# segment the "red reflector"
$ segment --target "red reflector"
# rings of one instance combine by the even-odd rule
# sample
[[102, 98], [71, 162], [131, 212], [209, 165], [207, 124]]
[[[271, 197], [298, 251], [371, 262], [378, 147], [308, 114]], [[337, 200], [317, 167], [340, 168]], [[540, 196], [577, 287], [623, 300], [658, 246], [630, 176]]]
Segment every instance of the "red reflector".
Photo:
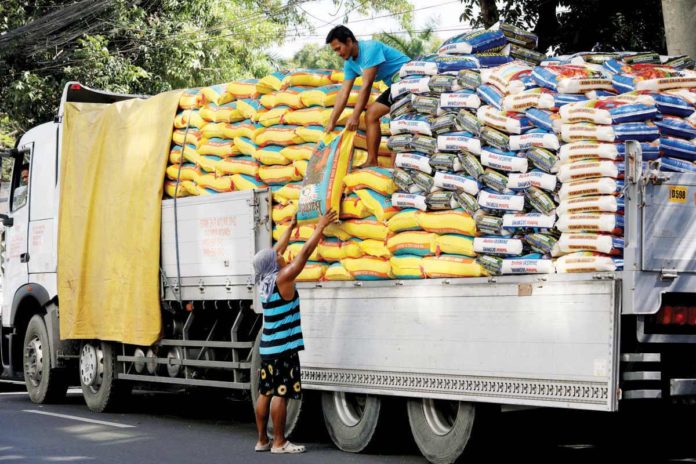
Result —
[[696, 308], [695, 306], [692, 306], [688, 307], [688, 319], [687, 321], [688, 325], [696, 325]]
[[662, 324], [667, 325], [671, 323], [672, 321], [672, 316], [673, 310], [672, 306], [664, 306], [661, 310], [659, 314], [659, 323]]
[[673, 319], [673, 323], [679, 325], [685, 325], [687, 320], [687, 307], [683, 306], [676, 306], [678, 307], [674, 307]]
[[70, 87], [71, 90], [81, 90], [82, 88], [83, 87], [79, 84], [71, 84]]

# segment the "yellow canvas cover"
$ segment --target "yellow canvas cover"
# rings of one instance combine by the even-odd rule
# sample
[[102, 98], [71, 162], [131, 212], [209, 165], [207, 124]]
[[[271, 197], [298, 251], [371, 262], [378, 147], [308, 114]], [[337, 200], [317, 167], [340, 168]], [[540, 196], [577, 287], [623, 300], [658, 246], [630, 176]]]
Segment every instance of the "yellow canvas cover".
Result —
[[161, 322], [159, 291], [161, 205], [164, 178], [174, 118], [181, 91], [173, 91], [144, 100], [134, 99], [107, 105], [80, 103], [66, 103], [63, 130], [63, 143], [60, 172], [61, 191], [58, 227], [58, 291], [61, 310], [60, 325], [61, 339], [99, 339], [137, 345], [151, 345], [160, 338]]

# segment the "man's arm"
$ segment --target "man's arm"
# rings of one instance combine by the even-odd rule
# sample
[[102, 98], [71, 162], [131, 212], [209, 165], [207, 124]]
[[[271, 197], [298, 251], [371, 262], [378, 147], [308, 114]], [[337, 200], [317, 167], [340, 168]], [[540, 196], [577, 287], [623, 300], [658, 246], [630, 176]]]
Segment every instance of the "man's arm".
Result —
[[325, 129], [325, 132], [331, 132], [335, 127], [338, 119], [345, 108], [347, 103], [355, 81], [355, 78], [349, 79], [343, 81], [342, 87], [338, 95], [328, 123]]
[[296, 216], [293, 216], [291, 223], [287, 230], [285, 231], [280, 239], [273, 247], [276, 252], [283, 254], [286, 250], [290, 240], [293, 231], [297, 225], [297, 220]]
[[363, 74], [363, 81], [356, 105], [355, 105], [354, 110], [346, 125], [347, 130], [357, 130], [359, 123], [360, 115], [367, 105], [370, 96], [377, 71], [377, 65], [366, 69]]

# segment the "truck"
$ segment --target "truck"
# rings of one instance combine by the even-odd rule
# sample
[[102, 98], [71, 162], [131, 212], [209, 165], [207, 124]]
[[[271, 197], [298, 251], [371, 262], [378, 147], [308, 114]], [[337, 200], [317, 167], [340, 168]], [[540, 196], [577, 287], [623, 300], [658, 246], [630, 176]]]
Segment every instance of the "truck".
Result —
[[[631, 403], [681, 402], [696, 394], [696, 252], [691, 232], [696, 232], [696, 174], [660, 172], [643, 163], [639, 144], [627, 141], [624, 271], [445, 279], [299, 283], [306, 350], [300, 354], [305, 400], [289, 402], [288, 431], [292, 431], [314, 398], [319, 404], [329, 436], [339, 449], [359, 453], [372, 443], [379, 425], [393, 420], [394, 406], [407, 415], [409, 427], [419, 450], [432, 463], [457, 461], [473, 442], [474, 431], [498, 412], [533, 407], [615, 412]], [[269, 190], [265, 189], [161, 200], [160, 303], [161, 337], [148, 347], [100, 339], [68, 339], [60, 333], [61, 304], [57, 288], [57, 224], [62, 188], [59, 173], [65, 105], [73, 101], [112, 106], [137, 97], [97, 91], [75, 82], [66, 85], [56, 120], [35, 127], [22, 136], [15, 148], [3, 153], [3, 164], [12, 166], [10, 212], [1, 216], [4, 227], [2, 330], [0, 351], [5, 378], [23, 378], [32, 402], [61, 401], [69, 385], [80, 385], [87, 406], [93, 411], [105, 411], [126, 400], [133, 386], [179, 389], [216, 389], [255, 402], [262, 312], [255, 296], [251, 261], [256, 251], [272, 245]], [[29, 191], [25, 202], [18, 201], [21, 165], [30, 164]]]

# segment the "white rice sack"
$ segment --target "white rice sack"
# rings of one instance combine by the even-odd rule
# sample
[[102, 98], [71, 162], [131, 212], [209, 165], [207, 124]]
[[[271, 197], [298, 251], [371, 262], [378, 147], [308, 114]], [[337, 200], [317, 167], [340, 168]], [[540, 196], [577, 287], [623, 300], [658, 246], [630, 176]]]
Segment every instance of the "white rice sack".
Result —
[[596, 232], [614, 234], [619, 235], [623, 233], [624, 219], [622, 215], [607, 213], [585, 213], [581, 214], [567, 214], [559, 216], [555, 226], [562, 232]]
[[556, 91], [560, 93], [578, 94], [597, 89], [614, 90], [611, 79], [611, 74], [601, 66], [587, 63], [583, 64], [560, 64], [562, 65], [550, 64], [545, 66], [543, 62], [542, 65], [534, 68], [532, 75], [539, 85]]
[[520, 255], [523, 251], [523, 241], [520, 239], [489, 237], [476, 237], [474, 240], [474, 252], [482, 254], [507, 255]]
[[528, 161], [526, 157], [519, 157], [513, 152], [506, 152], [490, 147], [486, 147], [481, 150], [480, 156], [482, 165], [495, 169], [508, 172], [520, 172], [525, 173], [528, 169]]
[[507, 188], [514, 190], [524, 190], [532, 187], [536, 187], [548, 191], [554, 191], [557, 184], [557, 176], [540, 171], [536, 170], [525, 173], [510, 173], [508, 176]]
[[612, 142], [616, 140], [616, 135], [612, 126], [607, 126], [584, 123], [578, 123], [574, 124], [562, 124], [561, 129], [561, 135], [564, 142], [569, 142], [592, 140], [608, 142]]
[[507, 229], [514, 229], [521, 228], [525, 229], [530, 228], [537, 228], [550, 229], [554, 227], [556, 220], [556, 215], [546, 215], [539, 213], [513, 214], [509, 213], [503, 215], [503, 227]]
[[561, 165], [558, 171], [558, 180], [563, 183], [591, 178], [608, 177], [616, 179], [621, 179], [624, 175], [624, 163], [620, 161], [580, 161]]
[[578, 102], [562, 106], [559, 111], [561, 118], [564, 123], [588, 122], [592, 123], [608, 125], [629, 122], [655, 119], [658, 114], [655, 105], [646, 105], [642, 103], [634, 103], [620, 99], [620, 98], [611, 98]]
[[414, 208], [423, 211], [427, 211], [426, 197], [422, 195], [409, 194], [405, 193], [394, 193], [391, 198], [391, 202], [393, 206], [400, 208]]
[[612, 255], [618, 255], [622, 253], [624, 246], [624, 239], [610, 235], [587, 233], [562, 233], [556, 245], [557, 251], [563, 254], [572, 253], [580, 251], [592, 251]]
[[605, 143], [594, 141], [579, 141], [566, 144], [560, 147], [559, 159], [563, 164], [588, 159], [597, 158], [611, 160], [616, 160], [620, 158], [620, 154], [616, 145], [612, 143]]
[[562, 201], [572, 198], [587, 196], [604, 195], [619, 195], [623, 192], [624, 185], [623, 181], [610, 178], [592, 178], [563, 184], [559, 191], [559, 199]]
[[437, 147], [440, 152], [458, 152], [465, 151], [476, 155], [480, 155], [481, 149], [481, 143], [480, 139], [467, 132], [452, 132], [454, 133], [449, 133], [438, 135], [437, 140]]
[[430, 165], [430, 158], [427, 156], [415, 153], [397, 153], [395, 160], [395, 167], [409, 169], [414, 169], [431, 175], [434, 171]]
[[481, 78], [483, 83], [493, 85], [505, 94], [515, 94], [525, 90], [525, 84], [519, 79], [524, 76], [530, 76], [533, 68], [521, 61], [513, 61], [494, 68], [481, 69]]
[[471, 195], [477, 195], [479, 192], [479, 185], [477, 181], [469, 177], [457, 174], [438, 172], [434, 176], [434, 182], [435, 186], [446, 190], [461, 191], [465, 192]]
[[504, 275], [525, 274], [547, 274], [554, 273], [555, 271], [553, 260], [549, 259], [527, 258], [522, 257], [520, 258], [511, 258], [503, 259], [500, 273]]
[[406, 133], [427, 135], [428, 136], [432, 136], [431, 123], [430, 119], [426, 115], [421, 115], [405, 114], [407, 115], [400, 116], [390, 121], [390, 130], [392, 135], [396, 135]]
[[611, 195], [600, 195], [598, 196], [592, 196], [572, 198], [561, 201], [556, 210], [558, 215], [592, 212], [603, 212], [614, 213], [622, 211], [624, 207], [624, 201], [623, 197], [618, 197]]
[[523, 211], [524, 207], [525, 199], [523, 195], [513, 195], [493, 193], [485, 190], [481, 190], [478, 196], [479, 207], [494, 210], [517, 211]]
[[523, 112], [529, 108], [552, 109], [555, 107], [555, 100], [553, 94], [548, 92], [548, 90], [540, 88], [535, 88], [518, 93], [514, 95], [508, 95], [503, 98], [502, 107], [504, 111]]
[[440, 97], [440, 109], [454, 109], [465, 108], [476, 109], [481, 106], [481, 100], [479, 96], [471, 90], [463, 90], [458, 92], [446, 93], [442, 93]]
[[591, 252], [576, 252], [561, 257], [556, 260], [556, 271], [559, 273], [582, 272], [609, 272], [623, 270], [623, 259], [616, 258]]
[[486, 105], [481, 107], [477, 111], [477, 118], [484, 124], [510, 134], [519, 134], [531, 127], [529, 122], [525, 116], [519, 113], [507, 113], [497, 110], [490, 106]]
[[405, 78], [391, 85], [391, 95], [394, 100], [407, 93], [416, 94], [422, 94], [429, 93], [430, 91], [429, 83], [430, 79], [429, 77], [412, 77], [408, 78]]
[[558, 150], [560, 147], [560, 143], [557, 136], [551, 133], [537, 132], [532, 132], [520, 135], [511, 135], [509, 139], [509, 147], [511, 151], [526, 150], [536, 147], [552, 150]]
[[399, 76], [402, 78], [409, 76], [415, 76], [434, 75], [438, 74], [438, 66], [436, 62], [430, 61], [410, 61], [402, 66], [399, 72]]

